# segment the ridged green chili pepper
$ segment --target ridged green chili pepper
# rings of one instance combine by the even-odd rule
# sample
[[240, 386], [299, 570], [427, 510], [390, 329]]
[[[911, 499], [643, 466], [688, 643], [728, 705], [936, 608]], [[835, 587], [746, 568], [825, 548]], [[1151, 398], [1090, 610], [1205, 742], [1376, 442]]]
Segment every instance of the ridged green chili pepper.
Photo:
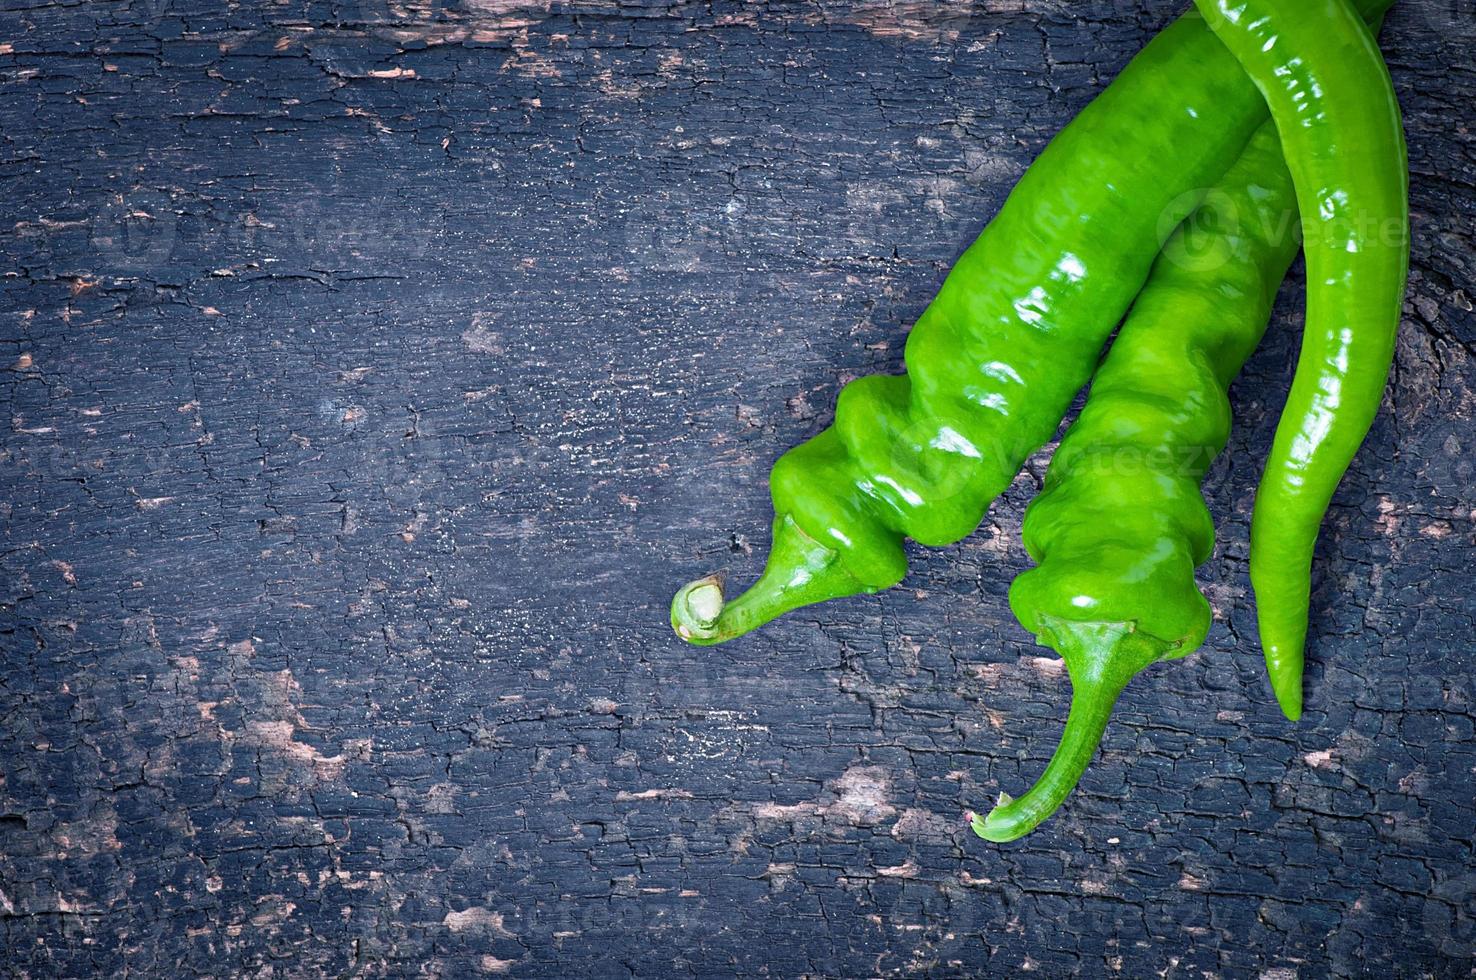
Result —
[[1087, 402], [1053, 457], [1043, 492], [1027, 510], [1022, 537], [1037, 567], [1017, 577], [1010, 590], [1010, 602], [1020, 622], [1065, 659], [1074, 692], [1062, 740], [1039, 783], [1017, 800], [1005, 795], [988, 817], [971, 819], [976, 834], [993, 841], [1011, 841], [1029, 832], [1054, 812], [1073, 789], [1096, 750], [1115, 702], [1130, 679], [1154, 662], [1186, 656], [1202, 643], [1211, 622], [1211, 608], [1195, 584], [1195, 568], [1213, 552], [1214, 525], [1198, 486], [1228, 438], [1232, 418], [1227, 389], [1264, 334], [1273, 300], [1300, 243], [1294, 192], [1274, 127], [1267, 122], [1200, 208], [1170, 240], [1095, 378]]
[[1337, 487], [1373, 423], [1391, 367], [1408, 270], [1408, 163], [1400, 112], [1389, 74], [1373, 37], [1348, 0], [1194, 0], [1215, 31], [1262, 92], [1270, 108], [1296, 188], [1306, 234], [1307, 316], [1300, 360], [1257, 497], [1252, 526], [1251, 569], [1263, 647], [1274, 691], [1286, 715], [1294, 721], [1301, 715], [1303, 656], [1309, 613], [1311, 563], [1321, 523]]
[[[910, 375], [861, 378], [841, 391], [834, 426], [780, 458], [769, 482], [775, 510], [771, 551], [764, 574], [744, 595], [726, 603], [718, 575], [688, 583], [672, 600], [671, 623], [680, 636], [707, 645], [737, 637], [789, 610], [828, 599], [889, 588], [905, 575], [904, 535], [931, 546], [956, 542], [975, 529], [990, 501], [1007, 487], [1027, 456], [1052, 436], [1076, 392], [1085, 384], [1106, 339], [1141, 287], [1161, 244], [1160, 227], [1174, 225], [1198, 204], [1197, 192], [1222, 175], [1266, 116], [1265, 104], [1236, 62], [1192, 10], [1162, 32], [1040, 155], [981, 237], [965, 252], [909, 336], [905, 354]], [[1392, 0], [1359, 0], [1370, 11], [1384, 10]]]

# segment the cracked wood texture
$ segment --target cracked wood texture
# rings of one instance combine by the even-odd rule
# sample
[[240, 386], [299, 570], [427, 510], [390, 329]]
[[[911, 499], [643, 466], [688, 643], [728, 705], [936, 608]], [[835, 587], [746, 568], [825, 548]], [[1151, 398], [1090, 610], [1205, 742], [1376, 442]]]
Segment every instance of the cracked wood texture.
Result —
[[1251, 497], [1293, 363], [1303, 281], [1293, 273], [1266, 344], [1234, 392], [1238, 430], [1207, 486], [1222, 542], [1201, 576], [1218, 621], [1203, 651], [1133, 684], [1079, 793], [1038, 834], [1003, 848], [974, 839], [961, 813], [1028, 784], [1053, 749], [1067, 703], [1064, 671], [1011, 620], [1004, 594], [1024, 567], [1019, 522], [1046, 464], [1040, 455], [969, 541], [915, 556], [904, 588], [809, 609], [722, 649], [683, 646], [665, 622], [673, 589], [714, 568], [746, 582], [762, 565], [772, 461], [826, 424], [839, 386], [860, 373], [899, 370], [905, 331], [1031, 158], [1183, 4], [1046, 0], [682, 2], [678, 0], [0, 0], [0, 141], [4, 538], [0, 556], [0, 971], [9, 976], [938, 976], [1016, 973], [1188, 977], [1471, 976], [1476, 947], [1473, 454], [1476, 330], [1472, 309], [1476, 12], [1466, 0], [1401, 0], [1383, 41], [1407, 114], [1413, 175], [1414, 269], [1387, 407], [1336, 500], [1320, 547], [1306, 721], [1284, 723], [1262, 678], [1245, 567]]

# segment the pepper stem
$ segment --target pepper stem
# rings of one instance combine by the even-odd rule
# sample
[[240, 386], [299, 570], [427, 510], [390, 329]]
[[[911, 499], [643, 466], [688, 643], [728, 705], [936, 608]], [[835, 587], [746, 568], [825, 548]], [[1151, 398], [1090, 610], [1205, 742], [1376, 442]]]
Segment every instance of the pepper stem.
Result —
[[1164, 656], [1171, 645], [1155, 637], [1135, 631], [1133, 623], [1083, 623], [1058, 620], [1041, 634], [1040, 640], [1058, 650], [1066, 662], [1073, 689], [1071, 706], [1062, 738], [1042, 777], [1018, 800], [1003, 792], [996, 807], [985, 817], [971, 816], [973, 832], [987, 840], [1003, 843], [1023, 837], [1052, 815], [1076, 786], [1100, 744], [1115, 703], [1131, 678]]
[[671, 623], [678, 636], [696, 645], [713, 645], [741, 636], [791, 610], [828, 599], [875, 591], [859, 582], [846, 570], [837, 551], [814, 540], [785, 514], [775, 519], [770, 556], [764, 573], [754, 585], [731, 602], [725, 600], [721, 575], [711, 575], [691, 582], [676, 593], [671, 606]]

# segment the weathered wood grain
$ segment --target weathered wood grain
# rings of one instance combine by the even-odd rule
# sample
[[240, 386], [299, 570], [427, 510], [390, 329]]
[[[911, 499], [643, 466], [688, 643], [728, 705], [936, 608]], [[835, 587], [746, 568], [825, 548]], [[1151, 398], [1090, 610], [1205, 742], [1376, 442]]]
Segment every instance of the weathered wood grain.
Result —
[[726, 648], [692, 650], [670, 636], [665, 607], [677, 584], [716, 567], [751, 576], [766, 543], [766, 471], [781, 451], [821, 429], [845, 379], [900, 367], [904, 331], [1033, 156], [1182, 4], [1032, 0], [683, 3], [674, 0], [0, 1], [0, 395], [6, 407], [0, 494], [0, 973], [22, 977], [889, 975], [1469, 976], [1476, 951], [1473, 404], [1474, 9], [1466, 0], [1401, 0], [1384, 33], [1410, 132], [1416, 236], [1412, 286], [1387, 408], [1338, 498], [1321, 547], [1307, 720], [1283, 725], [1260, 673], [1245, 571], [1248, 508], [1293, 360], [1301, 273], [1285, 290], [1271, 337], [1235, 391], [1239, 427], [1208, 488], [1223, 540], [1203, 579], [1221, 620], [1200, 655], [1153, 672], [1128, 691], [1099, 760], [1068, 808], [1034, 837], [1001, 849], [972, 838], [959, 815], [1038, 772], [1065, 716], [1065, 676], [1009, 617], [1004, 591], [1025, 562], [1018, 526], [1044, 462], [1037, 459], [970, 541], [916, 557], [905, 588], [809, 610]]

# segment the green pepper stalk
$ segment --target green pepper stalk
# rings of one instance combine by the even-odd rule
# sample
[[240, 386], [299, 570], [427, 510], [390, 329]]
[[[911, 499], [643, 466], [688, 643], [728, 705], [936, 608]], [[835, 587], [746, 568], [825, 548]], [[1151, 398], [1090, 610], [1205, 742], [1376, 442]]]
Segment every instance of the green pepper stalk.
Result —
[[[1086, 383], [1107, 338], [1142, 286], [1161, 245], [1160, 227], [1172, 227], [1199, 204], [1200, 192], [1228, 169], [1266, 115], [1265, 102], [1229, 53], [1192, 10], [1164, 30], [1041, 154], [979, 239], [963, 254], [908, 338], [905, 354], [909, 375], [860, 378], [841, 391], [833, 426], [780, 458], [769, 481], [775, 514], [769, 563], [759, 581], [735, 601], [725, 602], [720, 577], [702, 578], [676, 593], [670, 619], [679, 636], [699, 645], [729, 641], [798, 606], [892, 587], [905, 576], [904, 536], [935, 547], [958, 541], [976, 528], [990, 502], [1009, 485], [1027, 457], [1053, 435], [1077, 391]], [[1382, 12], [1393, 0], [1359, 0], [1364, 9]]]
[[1027, 511], [1022, 538], [1039, 566], [1018, 576], [1009, 593], [1018, 621], [1065, 659], [1074, 693], [1064, 735], [1042, 778], [1019, 800], [1005, 795], [987, 817], [971, 816], [974, 831], [990, 841], [1006, 842], [1027, 834], [1054, 812], [1074, 788], [1095, 753], [1117, 698], [1131, 679], [1154, 662], [1186, 656], [1204, 641], [1213, 614], [1195, 583], [1195, 569], [1213, 552], [1214, 525], [1198, 486], [1227, 441], [1231, 423], [1228, 387], [1262, 339], [1275, 295], [1300, 244], [1295, 196], [1274, 128], [1268, 121], [1199, 209], [1170, 240], [1096, 376], [1081, 415], [1064, 436], [1048, 471], [1044, 490]]
[[1307, 314], [1299, 363], [1258, 492], [1252, 523], [1250, 568], [1264, 653], [1274, 692], [1286, 716], [1296, 721], [1302, 713], [1302, 674], [1310, 601], [1311, 566], [1320, 526], [1337, 487], [1373, 424], [1392, 363], [1409, 263], [1408, 162], [1400, 112], [1390, 76], [1373, 37], [1348, 0], [1194, 0], [1215, 31], [1263, 94], [1279, 132], [1306, 230]]

